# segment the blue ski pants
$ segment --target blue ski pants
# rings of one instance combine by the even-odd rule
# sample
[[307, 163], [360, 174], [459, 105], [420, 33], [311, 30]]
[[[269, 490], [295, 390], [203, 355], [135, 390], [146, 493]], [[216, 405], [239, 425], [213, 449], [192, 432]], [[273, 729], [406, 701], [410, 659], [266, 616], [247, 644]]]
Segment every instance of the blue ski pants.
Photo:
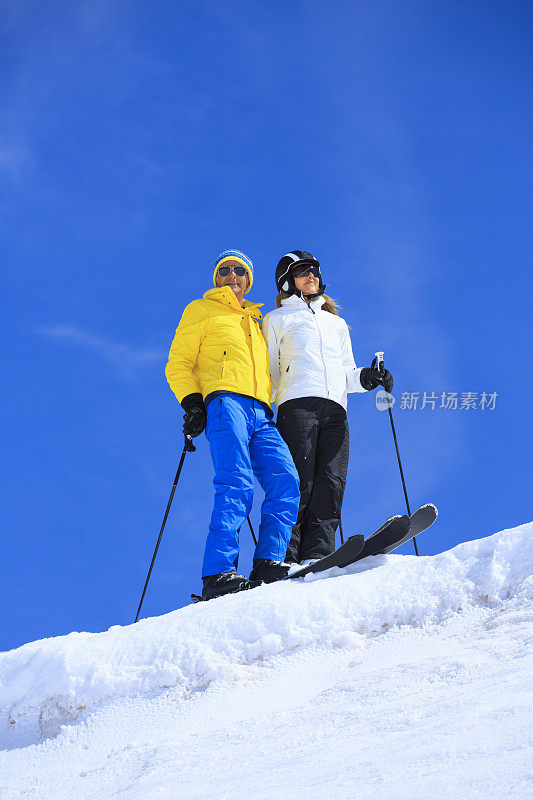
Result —
[[255, 399], [225, 392], [212, 399], [207, 408], [206, 436], [209, 442], [215, 474], [214, 478], [215, 500], [204, 555], [202, 577], [236, 570], [238, 564], [240, 528], [251, 511], [255, 476], [265, 493], [257, 542], [254, 557], [283, 561], [298, 513], [300, 496], [299, 489], [299, 477], [288, 448], [263, 404]]

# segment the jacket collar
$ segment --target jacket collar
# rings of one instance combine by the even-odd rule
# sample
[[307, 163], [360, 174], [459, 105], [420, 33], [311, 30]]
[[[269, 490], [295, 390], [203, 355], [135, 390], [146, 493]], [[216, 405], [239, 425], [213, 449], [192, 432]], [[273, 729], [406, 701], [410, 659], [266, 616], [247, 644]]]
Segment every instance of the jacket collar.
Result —
[[240, 305], [232, 289], [228, 286], [221, 287], [213, 288], [204, 293], [203, 299], [213, 300], [232, 307], [237, 310], [241, 310], [242, 308], [249, 309], [253, 315], [255, 311], [260, 317], [261, 315], [258, 309], [264, 305], [263, 303], [253, 303], [245, 299], [243, 302], [243, 306]]
[[[292, 295], [287, 298], [283, 298], [281, 301], [282, 306], [287, 307], [302, 308], [307, 307], [307, 302], [303, 298], [296, 295]], [[322, 295], [316, 299], [311, 301], [310, 307], [315, 311], [321, 308], [324, 304], [326, 302], [323, 295]]]

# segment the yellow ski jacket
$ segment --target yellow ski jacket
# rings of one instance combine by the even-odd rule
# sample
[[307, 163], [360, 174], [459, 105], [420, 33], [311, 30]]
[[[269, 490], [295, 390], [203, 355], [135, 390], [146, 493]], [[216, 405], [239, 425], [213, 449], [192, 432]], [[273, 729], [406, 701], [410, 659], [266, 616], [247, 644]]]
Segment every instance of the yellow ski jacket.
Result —
[[261, 329], [262, 315], [258, 308], [262, 305], [245, 300], [243, 309], [231, 288], [225, 286], [208, 290], [202, 298], [192, 302], [185, 308], [172, 343], [165, 372], [169, 385], [179, 401], [191, 393], [201, 393], [203, 398], [215, 391], [229, 391], [253, 397], [271, 406], [271, 386], [268, 350]]

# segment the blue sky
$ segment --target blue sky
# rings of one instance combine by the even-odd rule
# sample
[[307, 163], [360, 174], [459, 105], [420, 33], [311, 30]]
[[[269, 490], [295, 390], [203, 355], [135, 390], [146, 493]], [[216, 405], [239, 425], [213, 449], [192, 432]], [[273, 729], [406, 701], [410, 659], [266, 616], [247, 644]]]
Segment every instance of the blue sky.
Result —
[[[441, 509], [438, 524], [418, 542], [425, 555], [530, 520], [531, 378], [529, 348], [532, 247], [532, 57], [533, 9], [528, 2], [201, 2], [34, 2], [3, 2], [0, 23], [0, 229], [3, 269], [4, 470], [0, 649], [73, 630], [99, 630], [133, 620], [182, 446], [180, 411], [163, 375], [167, 352], [183, 306], [210, 287], [213, 260], [223, 248], [241, 248], [255, 260], [256, 276], [251, 299], [273, 306], [275, 263], [288, 249], [305, 248], [319, 257], [330, 294], [339, 299], [351, 328], [356, 362], [364, 366], [380, 348], [396, 380], [395, 419], [411, 506], [431, 500]], [[212, 499], [212, 472], [206, 440], [202, 436], [196, 453], [188, 455], [142, 613], [156, 615], [184, 605], [200, 585], [200, 566]], [[351, 458], [343, 515], [345, 533], [368, 532], [390, 514], [403, 511], [403, 496], [387, 415], [377, 411], [371, 395], [350, 398]], [[401, 409], [402, 392], [498, 392], [495, 410]], [[242, 529], [242, 568], [251, 566], [250, 535]], [[257, 528], [260, 491], [251, 518]]]

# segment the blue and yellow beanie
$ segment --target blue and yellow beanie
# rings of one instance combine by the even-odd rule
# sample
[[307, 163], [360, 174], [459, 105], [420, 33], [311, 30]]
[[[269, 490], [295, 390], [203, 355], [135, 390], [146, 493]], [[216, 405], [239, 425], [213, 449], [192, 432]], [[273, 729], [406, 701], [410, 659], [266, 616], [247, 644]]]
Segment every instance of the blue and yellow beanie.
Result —
[[252, 260], [242, 252], [237, 250], [226, 250], [219, 255], [216, 261], [213, 276], [213, 283], [216, 288], [216, 276], [218, 267], [228, 260], [236, 261], [246, 268], [249, 279], [249, 285], [245, 293], [251, 289], [253, 282], [253, 271], [254, 269]]

